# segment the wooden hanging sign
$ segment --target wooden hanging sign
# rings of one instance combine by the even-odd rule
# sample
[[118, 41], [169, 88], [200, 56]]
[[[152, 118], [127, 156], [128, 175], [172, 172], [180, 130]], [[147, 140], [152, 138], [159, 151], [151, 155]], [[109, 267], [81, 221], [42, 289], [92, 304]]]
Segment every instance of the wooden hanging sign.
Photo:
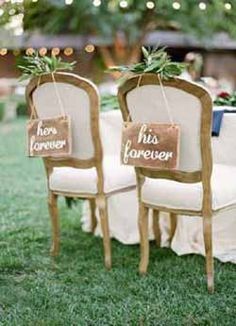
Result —
[[124, 124], [122, 136], [122, 143], [121, 158], [122, 164], [148, 168], [163, 169], [177, 169], [178, 167], [179, 148], [180, 136], [180, 129], [179, 125], [173, 124], [138, 123], [126, 122]]
[[28, 141], [28, 155], [31, 157], [65, 157], [71, 155], [71, 122], [69, 116], [60, 116], [60, 117], [44, 119], [35, 119], [28, 121], [27, 125]]

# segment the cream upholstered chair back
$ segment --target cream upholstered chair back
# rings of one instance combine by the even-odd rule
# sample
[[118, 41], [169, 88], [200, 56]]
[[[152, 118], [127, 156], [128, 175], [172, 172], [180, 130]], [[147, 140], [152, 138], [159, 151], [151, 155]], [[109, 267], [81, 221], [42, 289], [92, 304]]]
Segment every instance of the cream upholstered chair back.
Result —
[[99, 98], [96, 86], [91, 82], [74, 74], [68, 73], [55, 73], [54, 77], [50, 74], [43, 75], [40, 79], [36, 78], [31, 81], [27, 89], [27, 98], [30, 104], [35, 106], [38, 118], [50, 118], [60, 116], [62, 113], [62, 106], [65, 114], [71, 116], [72, 140], [72, 151], [71, 158], [79, 160], [92, 160], [98, 152], [101, 154], [101, 149], [98, 123], [99, 113]]
[[[211, 160], [211, 148], [210, 144], [211, 136], [211, 126], [212, 104], [210, 96], [205, 89], [197, 85], [178, 78], [163, 82], [162, 90], [157, 75], [151, 74], [146, 74], [142, 76], [136, 76], [129, 79], [119, 88], [119, 98], [124, 120], [126, 120], [130, 117], [133, 122], [171, 123], [170, 114], [172, 119], [174, 123], [179, 124], [181, 129], [180, 146], [179, 171], [190, 173], [202, 170], [204, 158], [207, 154]], [[163, 95], [163, 89], [168, 102], [170, 115], [166, 107]]]

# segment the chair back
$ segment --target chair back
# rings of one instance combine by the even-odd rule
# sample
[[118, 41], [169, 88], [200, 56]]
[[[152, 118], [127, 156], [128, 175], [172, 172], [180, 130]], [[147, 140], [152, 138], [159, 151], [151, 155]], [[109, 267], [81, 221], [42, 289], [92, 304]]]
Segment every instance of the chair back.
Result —
[[[180, 149], [179, 166], [178, 170], [168, 171], [163, 171], [152, 169], [140, 168], [137, 170], [145, 176], [167, 178], [182, 182], [200, 182], [203, 178], [203, 174], [210, 180], [212, 165], [211, 142], [212, 101], [208, 92], [202, 87], [179, 78], [171, 79], [167, 81], [163, 81], [161, 86], [157, 74], [143, 74], [145, 75], [132, 77], [124, 82], [124, 83], [119, 89], [119, 101], [124, 121], [130, 120], [134, 122], [149, 123], [170, 123], [170, 115], [174, 123], [180, 125]], [[169, 105], [170, 114], [168, 114], [164, 99], [163, 91]]]
[[[61, 105], [66, 115], [71, 116], [72, 140], [72, 152], [70, 157], [60, 159], [60, 165], [69, 165], [81, 168], [88, 168], [96, 165], [97, 162], [102, 160], [102, 150], [99, 129], [99, 96], [96, 86], [88, 80], [71, 73], [56, 73], [52, 74], [47, 74], [43, 75], [39, 78], [32, 79], [27, 87], [26, 94], [27, 101], [30, 108], [34, 105], [38, 118], [51, 118], [61, 116]], [[55, 163], [59, 160], [58, 159], [49, 159]]]

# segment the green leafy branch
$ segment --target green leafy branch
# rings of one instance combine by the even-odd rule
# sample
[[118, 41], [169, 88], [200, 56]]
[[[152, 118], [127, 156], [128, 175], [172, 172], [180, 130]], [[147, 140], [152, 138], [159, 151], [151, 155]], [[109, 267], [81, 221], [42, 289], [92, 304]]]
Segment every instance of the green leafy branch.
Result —
[[28, 56], [24, 56], [22, 62], [18, 66], [22, 73], [22, 76], [20, 77], [20, 81], [29, 79], [33, 77], [40, 76], [47, 73], [53, 73], [59, 71], [64, 71], [66, 70], [71, 71], [73, 70], [76, 63], [75, 61], [71, 63], [63, 61], [60, 57], [52, 56], [51, 57], [45, 56], [39, 56], [38, 52], [34, 52], [34, 53]]
[[168, 54], [165, 50], [165, 48], [159, 48], [161, 49], [156, 48], [152, 50], [142, 47], [143, 59], [141, 62], [127, 66], [125, 65], [121, 66], [117, 66], [109, 68], [109, 71], [116, 72], [136, 74], [150, 73], [154, 73], [159, 74], [161, 78], [166, 80], [180, 75], [186, 68], [186, 64], [177, 62], [173, 62]]

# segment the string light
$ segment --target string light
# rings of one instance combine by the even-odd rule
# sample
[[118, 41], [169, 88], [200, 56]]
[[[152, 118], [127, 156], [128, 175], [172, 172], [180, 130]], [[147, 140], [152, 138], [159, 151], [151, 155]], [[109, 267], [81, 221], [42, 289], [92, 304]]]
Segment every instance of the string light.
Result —
[[47, 48], [44, 47], [40, 49], [39, 52], [39, 53], [41, 56], [45, 56], [47, 53]]
[[128, 6], [128, 2], [126, 0], [122, 0], [122, 2], [121, 0], [119, 4], [121, 8], [127, 8]]
[[69, 56], [73, 54], [74, 50], [71, 48], [65, 48], [64, 53], [66, 56]]
[[36, 3], [37, 2], [39, 1], [37, 0], [32, 0], [32, 2]]
[[147, 1], [146, 6], [148, 9], [154, 9], [155, 5], [156, 4], [152, 1]]
[[60, 54], [60, 48], [53, 48], [51, 52], [53, 56], [56, 56]]
[[199, 9], [202, 10], [206, 10], [206, 3], [204, 2], [200, 2], [199, 5]]
[[26, 55], [30, 56], [34, 54], [34, 52], [35, 52], [33, 48], [28, 48], [26, 51]]
[[9, 15], [11, 15], [11, 16], [15, 14], [16, 12], [16, 10], [14, 9], [10, 9], [9, 11]]
[[232, 7], [231, 3], [225, 3], [224, 5], [226, 10], [231, 10], [232, 8]]
[[73, 0], [65, 0], [65, 4], [67, 5], [71, 5], [73, 2]]
[[93, 3], [93, 4], [95, 7], [99, 7], [101, 4], [101, 0], [94, 0]]
[[95, 51], [95, 46], [92, 44], [88, 44], [87, 46], [86, 44], [85, 50], [87, 53], [91, 53]]
[[172, 5], [173, 9], [178, 10], [182, 7], [181, 6], [179, 2], [175, 1], [174, 1]]
[[16, 56], [20, 55], [21, 51], [19, 49], [15, 49], [14, 51], [13, 49], [13, 55]]
[[2, 48], [0, 51], [0, 55], [5, 56], [8, 52], [9, 51], [5, 48]]

